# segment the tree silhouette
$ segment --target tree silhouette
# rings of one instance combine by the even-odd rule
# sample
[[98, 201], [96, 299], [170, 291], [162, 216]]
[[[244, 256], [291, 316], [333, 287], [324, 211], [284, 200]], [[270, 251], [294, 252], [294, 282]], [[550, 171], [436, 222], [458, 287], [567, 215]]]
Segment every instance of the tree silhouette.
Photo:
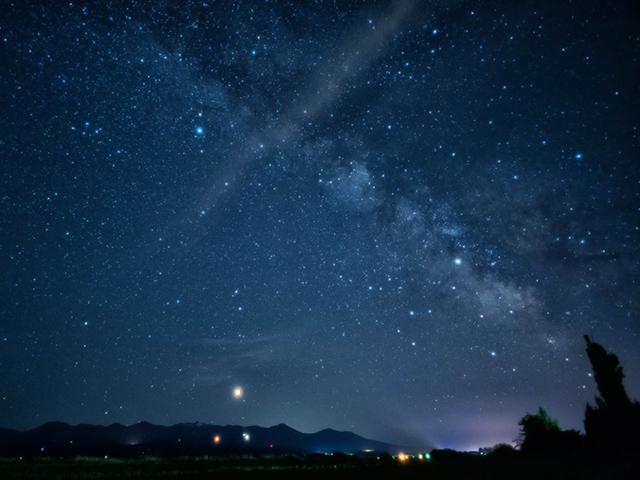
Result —
[[588, 403], [586, 407], [584, 423], [588, 441], [591, 447], [599, 451], [611, 454], [627, 451], [640, 451], [640, 404], [631, 401], [623, 384], [624, 374], [617, 355], [608, 352], [599, 344], [592, 341], [589, 336], [585, 335], [587, 346], [586, 351], [592, 367], [599, 394], [595, 399], [595, 407]]
[[588, 335], [583, 336], [587, 343], [587, 354], [592, 365], [594, 377], [601, 397], [596, 397], [596, 403], [600, 406], [605, 406], [611, 408], [626, 408], [630, 406], [631, 402], [627, 394], [623, 383], [624, 375], [622, 367], [617, 356], [608, 352], [599, 344], [591, 341]]
[[520, 420], [519, 424], [521, 428], [521, 434], [520, 443], [522, 451], [537, 451], [544, 447], [547, 437], [552, 433], [561, 431], [557, 420], [549, 416], [546, 410], [540, 407], [537, 414], [527, 414]]
[[579, 452], [581, 447], [582, 441], [578, 432], [573, 430], [564, 430], [560, 428], [558, 421], [550, 416], [543, 408], [540, 408], [536, 414], [527, 414], [519, 422], [521, 429], [520, 447], [522, 452], [528, 454], [552, 455], [554, 456], [572, 454]]

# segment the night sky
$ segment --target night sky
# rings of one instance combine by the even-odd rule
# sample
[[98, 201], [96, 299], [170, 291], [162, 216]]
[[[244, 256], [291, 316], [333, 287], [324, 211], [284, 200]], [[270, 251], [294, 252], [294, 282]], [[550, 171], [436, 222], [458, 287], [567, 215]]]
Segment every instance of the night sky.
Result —
[[300, 2], [29, 2], [20, 0], [0, 7], [0, 426], [28, 429], [51, 419], [74, 423], [199, 422], [271, 425], [283, 422], [299, 430], [344, 429], [382, 440], [462, 449], [515, 440], [518, 418], [542, 405], [566, 427], [581, 428], [585, 404], [596, 392], [581, 336], [587, 333], [621, 357], [631, 397], [640, 397], [640, 14], [635, 2], [548, 1]]

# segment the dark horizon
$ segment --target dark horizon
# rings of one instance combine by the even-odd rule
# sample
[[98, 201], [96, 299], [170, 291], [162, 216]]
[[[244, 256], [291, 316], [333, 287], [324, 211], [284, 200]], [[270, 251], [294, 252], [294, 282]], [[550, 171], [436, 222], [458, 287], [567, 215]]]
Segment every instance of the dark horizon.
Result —
[[61, 422], [50, 422], [28, 431], [0, 430], [0, 458], [23, 456], [53, 456], [138, 457], [142, 455], [151, 456], [193, 456], [212, 455], [227, 456], [235, 454], [284, 454], [296, 452], [302, 454], [330, 454], [334, 453], [363, 454], [374, 452], [384, 452], [394, 455], [403, 452], [423, 452], [433, 449], [430, 445], [401, 446], [363, 437], [353, 432], [326, 429], [311, 433], [300, 432], [284, 424], [267, 427], [256, 426], [216, 425], [193, 423], [164, 426], [141, 422], [131, 425], [113, 424], [108, 426], [92, 425], [71, 425]]
[[518, 439], [518, 420], [542, 406], [565, 428], [583, 430], [584, 406], [597, 394], [583, 340], [585, 333], [617, 354], [625, 368], [628, 396], [640, 399], [640, 216], [640, 78], [640, 10], [633, 1], [484, 2], [446, 1], [288, 3], [199, 1], [142, 5], [135, 3], [9, 1], [0, 11], [0, 103], [3, 114], [0, 132], [0, 427], [28, 429], [49, 421], [97, 424], [148, 422], [167, 425], [186, 422], [249, 425], [287, 425], [304, 432], [333, 428], [400, 445], [426, 444], [466, 451]]

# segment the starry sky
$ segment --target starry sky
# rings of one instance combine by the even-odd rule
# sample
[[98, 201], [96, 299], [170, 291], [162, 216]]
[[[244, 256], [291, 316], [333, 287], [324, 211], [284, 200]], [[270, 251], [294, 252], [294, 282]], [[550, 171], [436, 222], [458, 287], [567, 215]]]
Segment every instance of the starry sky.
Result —
[[630, 395], [640, 396], [639, 250], [640, 176], [640, 15], [634, 2], [553, 1], [241, 2], [207, 0], [183, 2], [4, 2], [0, 16], [0, 426], [28, 429], [49, 420], [97, 423], [149, 421], [164, 424], [189, 421], [270, 425], [284, 422], [299, 430], [346, 429], [381, 440], [463, 449], [517, 439], [517, 419], [542, 405], [566, 427], [581, 428], [584, 405], [595, 393], [582, 337], [585, 332], [618, 354], [626, 370]]

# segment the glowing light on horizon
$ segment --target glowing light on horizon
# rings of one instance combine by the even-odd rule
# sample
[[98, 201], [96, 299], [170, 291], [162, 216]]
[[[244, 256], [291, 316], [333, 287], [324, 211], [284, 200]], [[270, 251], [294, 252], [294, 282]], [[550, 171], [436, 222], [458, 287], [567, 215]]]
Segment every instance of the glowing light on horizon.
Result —
[[221, 444], [221, 437], [220, 435], [216, 435], [213, 437], [213, 441], [214, 445], [217, 445]]

